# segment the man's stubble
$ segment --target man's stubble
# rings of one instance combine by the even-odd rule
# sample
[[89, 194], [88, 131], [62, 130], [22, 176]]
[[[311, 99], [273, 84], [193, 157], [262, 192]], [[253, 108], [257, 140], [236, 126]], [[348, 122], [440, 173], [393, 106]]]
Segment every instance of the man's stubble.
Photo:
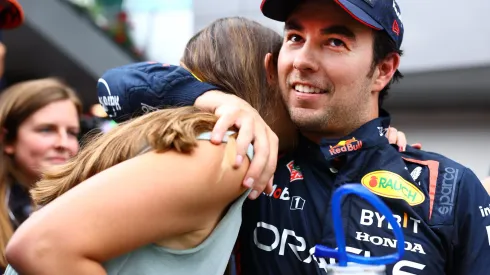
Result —
[[[370, 100], [369, 79], [365, 79], [361, 85], [350, 87], [351, 90], [357, 90], [357, 93], [353, 93], [352, 97], [343, 97], [342, 100], [336, 100], [336, 104], [317, 110], [305, 109], [301, 108], [291, 107], [288, 101], [289, 94], [282, 92], [282, 98], [292, 120], [301, 132], [306, 135], [310, 134], [319, 135], [328, 138], [340, 138], [347, 135], [367, 122], [366, 115], [368, 112], [368, 100]], [[327, 91], [334, 94], [337, 92], [334, 85], [329, 84]]]

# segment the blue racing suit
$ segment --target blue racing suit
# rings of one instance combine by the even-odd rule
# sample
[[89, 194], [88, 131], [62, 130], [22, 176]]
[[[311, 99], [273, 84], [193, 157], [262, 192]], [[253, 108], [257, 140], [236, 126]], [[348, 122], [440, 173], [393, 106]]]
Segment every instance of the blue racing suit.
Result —
[[[335, 263], [333, 259], [319, 259], [314, 256], [314, 245], [321, 244], [334, 248], [336, 244], [333, 230], [330, 198], [335, 189], [346, 183], [360, 183], [377, 195], [391, 208], [403, 231], [405, 238], [405, 254], [402, 260], [393, 265], [387, 266], [387, 274], [402, 275], [416, 274], [420, 275], [449, 274], [490, 274], [487, 264], [490, 260], [490, 198], [479, 180], [471, 170], [441, 155], [409, 148], [401, 154], [395, 146], [390, 145], [384, 135], [389, 123], [389, 117], [385, 116], [369, 122], [348, 136], [338, 140], [325, 140], [318, 145], [301, 136], [298, 149], [282, 157], [279, 161], [274, 180], [274, 191], [270, 194], [264, 194], [258, 200], [245, 202], [242, 227], [239, 239], [239, 257], [242, 274], [326, 274], [326, 264]], [[390, 224], [371, 205], [358, 197], [352, 196], [345, 199], [342, 206], [343, 220], [347, 246], [350, 253], [366, 256], [379, 256], [394, 253], [396, 244]]]
[[[382, 112], [380, 117], [367, 123], [346, 137], [336, 140], [323, 140], [320, 145], [300, 136], [299, 145], [294, 151], [283, 156], [279, 160], [274, 180], [274, 191], [244, 205], [242, 228], [237, 245], [236, 260], [240, 274], [326, 274], [326, 264], [335, 263], [333, 259], [315, 258], [314, 247], [317, 243], [336, 248], [330, 205], [331, 196], [335, 189], [346, 183], [357, 183], [363, 185], [381, 198], [391, 209], [403, 230], [405, 238], [405, 255], [401, 261], [387, 267], [387, 274], [400, 275], [470, 274], [475, 275], [490, 274], [486, 265], [490, 262], [490, 198], [479, 180], [471, 170], [443, 156], [408, 147], [406, 152], [400, 153], [397, 147], [389, 144], [385, 136], [390, 120], [388, 113]], [[141, 109], [145, 111], [160, 106], [179, 106], [192, 104], [197, 97], [209, 90], [219, 88], [199, 81], [183, 68], [155, 63], [140, 63], [109, 70], [98, 84], [99, 101], [114, 118], [127, 117]], [[342, 208], [348, 252], [366, 256], [379, 256], [395, 252], [396, 242], [391, 229], [384, 216], [380, 215], [370, 204], [357, 197], [345, 197]]]

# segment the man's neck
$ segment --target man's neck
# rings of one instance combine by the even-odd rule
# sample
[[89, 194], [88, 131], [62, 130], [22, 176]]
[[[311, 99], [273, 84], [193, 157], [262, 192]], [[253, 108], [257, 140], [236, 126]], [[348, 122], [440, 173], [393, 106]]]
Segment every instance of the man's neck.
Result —
[[326, 127], [328, 128], [320, 131], [301, 131], [302, 135], [314, 142], [319, 144], [322, 139], [339, 139], [343, 137], [347, 136], [367, 123], [379, 117], [379, 114], [376, 110], [376, 113], [369, 116], [366, 116], [361, 119], [356, 120], [349, 123], [342, 124], [336, 123], [340, 125]]
[[295, 127], [290, 133], [286, 135], [282, 135], [279, 141], [279, 153], [285, 153], [295, 149], [298, 143], [299, 136], [299, 132]]

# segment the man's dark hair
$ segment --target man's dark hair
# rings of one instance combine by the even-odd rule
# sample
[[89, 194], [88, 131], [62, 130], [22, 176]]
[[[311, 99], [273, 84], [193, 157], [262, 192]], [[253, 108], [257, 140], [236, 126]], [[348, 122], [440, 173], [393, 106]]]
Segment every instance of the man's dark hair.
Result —
[[[385, 31], [374, 31], [373, 59], [372, 68], [372, 73], [374, 73], [375, 66], [377, 65], [391, 53], [397, 53], [401, 56], [403, 53], [403, 51], [399, 49], [396, 44], [388, 35]], [[392, 83], [398, 82], [403, 76], [398, 69], [393, 76], [393, 77], [384, 88], [380, 91], [378, 103], [380, 108], [381, 107], [388, 94], [388, 90], [389, 90]]]

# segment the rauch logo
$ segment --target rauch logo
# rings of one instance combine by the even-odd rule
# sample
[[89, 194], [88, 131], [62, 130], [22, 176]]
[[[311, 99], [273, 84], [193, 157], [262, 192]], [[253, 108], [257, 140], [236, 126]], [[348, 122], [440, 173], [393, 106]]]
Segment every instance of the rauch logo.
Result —
[[395, 173], [388, 171], [376, 171], [368, 174], [363, 177], [361, 181], [362, 185], [366, 187], [371, 191], [376, 194], [380, 196], [397, 199], [402, 199], [406, 201], [409, 205], [414, 206], [422, 203], [425, 199], [425, 195], [415, 186], [411, 183], [407, 181], [399, 175]]

